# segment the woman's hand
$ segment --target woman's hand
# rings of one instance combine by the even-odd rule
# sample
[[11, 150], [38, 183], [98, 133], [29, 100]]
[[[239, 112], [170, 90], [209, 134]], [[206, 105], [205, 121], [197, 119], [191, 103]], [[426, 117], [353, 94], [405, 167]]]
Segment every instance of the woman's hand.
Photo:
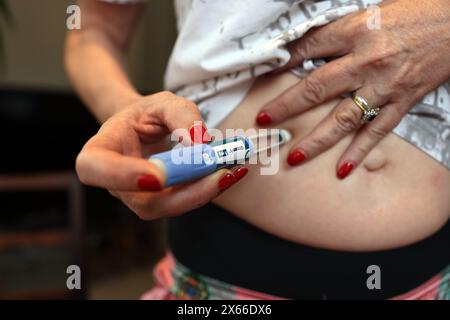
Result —
[[243, 177], [247, 172], [247, 168], [239, 167], [231, 171], [223, 169], [209, 176], [189, 184], [163, 189], [165, 178], [163, 173], [155, 166], [145, 159], [149, 154], [160, 151], [165, 137], [176, 129], [190, 129], [190, 134], [183, 136], [183, 141], [189, 143], [200, 134], [203, 140], [209, 137], [202, 125], [191, 126], [202, 119], [196, 105], [190, 101], [167, 92], [163, 92], [145, 97], [139, 97], [136, 101], [113, 116], [103, 124], [98, 133], [87, 142], [78, 156], [76, 163], [77, 172], [81, 181], [86, 184], [107, 189], [115, 196], [121, 200], [142, 219], [152, 219], [182, 213], [203, 205]]
[[348, 134], [360, 129], [351, 143], [337, 163], [337, 174], [339, 178], [345, 178], [383, 138], [395, 128], [405, 114], [424, 96], [450, 78], [450, 1], [446, 0], [414, 1], [404, 0], [385, 1], [380, 7], [380, 28], [370, 29], [368, 23], [372, 17], [366, 12], [359, 12], [345, 17], [323, 27], [313, 30], [300, 39], [287, 45], [292, 58], [283, 69], [291, 68], [306, 59], [325, 58], [335, 59], [320, 67], [264, 107], [257, 119], [258, 124], [263, 125], [275, 124], [345, 93], [354, 93], [365, 98], [371, 106], [382, 108], [379, 116], [372, 122], [362, 126], [361, 120], [362, 112], [350, 98], [343, 99], [335, 108], [314, 130], [295, 144], [288, 158], [289, 165], [297, 165], [306, 160], [310, 160], [335, 145]]

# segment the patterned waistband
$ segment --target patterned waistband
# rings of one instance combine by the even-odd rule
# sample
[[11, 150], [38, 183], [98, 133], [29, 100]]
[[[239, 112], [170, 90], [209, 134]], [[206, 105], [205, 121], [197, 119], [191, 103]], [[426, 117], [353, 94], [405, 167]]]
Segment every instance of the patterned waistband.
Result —
[[[196, 273], [180, 263], [175, 259], [173, 255], [169, 252], [157, 265], [154, 271], [155, 286], [152, 290], [142, 296], [143, 299], [154, 300], [174, 300], [178, 299], [187, 300], [279, 300], [284, 298], [239, 287]], [[394, 300], [450, 300], [450, 265], [441, 272], [429, 280], [413, 290], [401, 295], [391, 298]]]
[[155, 300], [174, 300], [178, 299], [187, 300], [280, 300], [282, 298], [239, 287], [196, 273], [180, 263], [175, 259], [173, 255], [169, 252], [164, 258], [160, 260], [153, 272], [155, 283], [154, 288], [143, 296], [143, 299]]

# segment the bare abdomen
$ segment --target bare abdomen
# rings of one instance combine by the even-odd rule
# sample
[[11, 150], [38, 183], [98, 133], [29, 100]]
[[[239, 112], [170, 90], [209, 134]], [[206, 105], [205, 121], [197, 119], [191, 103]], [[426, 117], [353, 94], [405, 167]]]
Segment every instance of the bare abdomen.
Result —
[[[296, 242], [325, 248], [341, 250], [377, 250], [398, 247], [418, 241], [432, 234], [445, 224], [450, 215], [450, 174], [447, 169], [421, 151], [393, 134], [388, 135], [349, 177], [342, 181], [336, 178], [336, 162], [350, 142], [350, 136], [319, 157], [296, 168], [289, 167], [285, 160], [292, 143], [309, 132], [335, 105], [335, 100], [290, 119], [277, 127], [289, 129], [293, 135], [293, 141], [280, 149], [280, 169], [276, 175], [261, 175], [258, 165], [249, 165], [250, 172], [247, 177], [214, 201], [237, 216], [274, 235]], [[249, 129], [255, 126], [255, 117], [262, 106], [298, 80], [288, 72], [280, 75], [259, 78], [241, 105], [221, 124], [220, 129], [233, 128]]]

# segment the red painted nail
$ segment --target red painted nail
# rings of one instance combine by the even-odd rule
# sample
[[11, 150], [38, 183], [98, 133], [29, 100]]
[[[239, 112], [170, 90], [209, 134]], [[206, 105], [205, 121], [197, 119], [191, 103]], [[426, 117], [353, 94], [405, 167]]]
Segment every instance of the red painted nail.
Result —
[[340, 167], [337, 173], [337, 175], [339, 179], [343, 179], [347, 177], [352, 170], [353, 170], [354, 166], [352, 163], [348, 162], [346, 163]]
[[223, 191], [227, 189], [236, 182], [236, 179], [234, 175], [230, 173], [227, 173], [225, 176], [220, 179], [219, 183], [218, 187], [219, 186], [220, 191]]
[[272, 123], [272, 119], [270, 115], [265, 112], [261, 112], [257, 117], [257, 119], [256, 120], [259, 125], [263, 126], [268, 125]]
[[245, 167], [241, 167], [234, 169], [232, 172], [236, 179], [236, 182], [242, 179], [248, 173], [248, 169]]
[[306, 159], [306, 157], [303, 152], [302, 152], [299, 150], [295, 150], [289, 154], [287, 161], [289, 165], [294, 166], [298, 165]]
[[189, 129], [190, 133], [191, 141], [194, 143], [201, 143], [210, 142], [212, 141], [212, 137], [207, 133], [207, 129], [203, 124], [199, 125], [200, 124], [195, 124]]
[[147, 191], [158, 191], [162, 189], [160, 183], [157, 178], [153, 175], [144, 175], [139, 178], [137, 183], [139, 189]]

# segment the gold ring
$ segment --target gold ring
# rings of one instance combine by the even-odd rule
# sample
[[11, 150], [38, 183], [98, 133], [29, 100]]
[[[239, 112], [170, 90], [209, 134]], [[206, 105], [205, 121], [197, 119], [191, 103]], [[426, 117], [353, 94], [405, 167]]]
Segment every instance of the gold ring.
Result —
[[363, 123], [367, 123], [372, 121], [377, 117], [380, 112], [380, 108], [375, 108], [370, 106], [366, 100], [362, 97], [355, 94], [352, 99], [357, 106], [361, 109], [363, 113], [362, 112], [361, 120]]

